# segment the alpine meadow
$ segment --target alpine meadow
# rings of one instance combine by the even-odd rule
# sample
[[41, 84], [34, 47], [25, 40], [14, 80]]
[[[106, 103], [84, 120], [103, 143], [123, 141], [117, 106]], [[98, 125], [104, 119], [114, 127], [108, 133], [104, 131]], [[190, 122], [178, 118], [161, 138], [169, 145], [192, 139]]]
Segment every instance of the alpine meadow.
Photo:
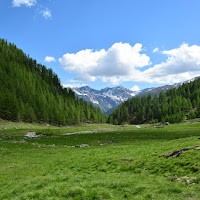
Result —
[[115, 1], [97, 0], [59, 0], [1, 0], [0, 5], [0, 141], [0, 200], [121, 200], [125, 199], [136, 200], [200, 200], [200, 39], [199, 13], [200, 2], [196, 0], [166, 1], [150, 0], [119, 0]]

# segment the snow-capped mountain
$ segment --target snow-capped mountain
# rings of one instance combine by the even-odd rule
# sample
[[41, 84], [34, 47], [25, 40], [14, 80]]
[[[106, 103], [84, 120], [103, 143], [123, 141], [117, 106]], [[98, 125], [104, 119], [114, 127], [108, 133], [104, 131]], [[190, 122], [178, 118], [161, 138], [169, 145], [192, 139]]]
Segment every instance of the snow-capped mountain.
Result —
[[79, 98], [81, 98], [89, 102], [93, 103], [94, 106], [98, 106], [104, 113], [113, 108], [117, 106], [124, 101], [137, 95], [140, 91], [132, 91], [124, 87], [120, 86], [112, 88], [107, 88], [109, 87], [100, 90], [96, 90], [91, 88], [88, 86], [82, 86], [84, 87], [76, 88], [72, 88], [72, 89], [75, 93], [75, 95]]
[[100, 107], [101, 111], [105, 113], [109, 111], [109, 110], [113, 110], [116, 107], [121, 103], [132, 97], [137, 96], [141, 96], [150, 94], [153, 96], [158, 95], [162, 90], [162, 92], [166, 92], [168, 90], [173, 88], [177, 88], [183, 84], [185, 84], [191, 82], [195, 80], [200, 77], [195, 77], [195, 78], [179, 83], [178, 83], [171, 85], [167, 85], [155, 88], [148, 88], [138, 91], [133, 91], [121, 86], [114, 87], [112, 88], [107, 88], [109, 87], [100, 90], [96, 90], [89, 87], [90, 86], [85, 86], [77, 88], [72, 88], [72, 89], [75, 93], [76, 96], [85, 100], [92, 103], [95, 106]]

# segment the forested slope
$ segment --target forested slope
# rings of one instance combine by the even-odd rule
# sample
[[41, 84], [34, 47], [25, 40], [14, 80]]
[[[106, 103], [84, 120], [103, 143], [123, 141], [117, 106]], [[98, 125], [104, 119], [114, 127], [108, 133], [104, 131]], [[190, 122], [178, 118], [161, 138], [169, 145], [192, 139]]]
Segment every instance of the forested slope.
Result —
[[9, 120], [35, 122], [45, 122], [59, 125], [74, 124], [85, 122], [100, 123], [105, 121], [105, 117], [101, 112], [99, 108], [95, 108], [90, 104], [85, 102], [81, 99], [75, 98], [75, 96], [71, 89], [63, 88], [57, 75], [51, 69], [47, 69], [44, 65], [38, 64], [36, 60], [30, 58], [13, 44], [10, 43], [0, 38], [0, 118]]
[[128, 122], [133, 124], [149, 122], [164, 122], [168, 121], [172, 123], [180, 122], [186, 118], [190, 119], [193, 118], [200, 117], [200, 79], [197, 79], [189, 83], [184, 84], [178, 88], [176, 88], [169, 90], [165, 93], [162, 92], [157, 96], [152, 97], [151, 95], [139, 97], [132, 98], [123, 103], [114, 111], [109, 115], [108, 122], [115, 124], [120, 124]]

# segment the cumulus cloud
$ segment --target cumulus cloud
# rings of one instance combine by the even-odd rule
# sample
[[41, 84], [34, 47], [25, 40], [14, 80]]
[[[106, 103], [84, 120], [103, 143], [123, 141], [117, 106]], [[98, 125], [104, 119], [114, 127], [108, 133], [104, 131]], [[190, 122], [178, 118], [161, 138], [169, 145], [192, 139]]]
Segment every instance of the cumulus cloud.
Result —
[[129, 90], [136, 91], [140, 91], [140, 90], [139, 86], [136, 85], [134, 86]]
[[[73, 54], [66, 53], [63, 57], [58, 60], [65, 69], [70, 72], [76, 74], [75, 80], [84, 82], [95, 81], [96, 79], [100, 79], [104, 82], [108, 82], [114, 85], [118, 85], [120, 83], [128, 81], [140, 82], [155, 83], [173, 83], [183, 81], [192, 78], [192, 77], [200, 75], [200, 46], [194, 45], [190, 46], [187, 44], [183, 44], [177, 48], [160, 52], [167, 57], [166, 61], [148, 68], [151, 63], [150, 58], [145, 54], [141, 54], [142, 48], [142, 44], [136, 44], [132, 46], [126, 43], [115, 43], [107, 50], [103, 49], [98, 51], [94, 51], [90, 49], [83, 50]], [[136, 87], [133, 89], [137, 89]]]
[[44, 60], [46, 62], [56, 62], [56, 59], [55, 58], [50, 56], [46, 56]]
[[161, 82], [159, 83], [166, 82], [173, 82], [178, 80], [172, 80], [175, 79], [182, 80], [186, 78], [190, 78], [198, 74], [200, 74], [200, 46], [195, 45], [189, 46], [187, 45], [189, 44], [183, 44], [178, 48], [166, 51], [164, 51], [161, 53], [168, 56], [168, 57], [166, 61], [156, 65], [153, 67], [148, 69], [143, 72], [144, 77], [145, 77], [149, 80], [150, 78], [154, 80], [153, 82]]
[[51, 18], [52, 14], [51, 16], [51, 11], [47, 8], [43, 10], [41, 10], [41, 12], [42, 16], [46, 19]]
[[24, 5], [28, 7], [35, 6], [37, 2], [36, 0], [13, 0], [12, 3], [13, 7], [21, 7], [19, 6]]
[[87, 76], [88, 77], [94, 77], [91, 79], [100, 78], [105, 82], [111, 82], [115, 84], [119, 82], [119, 76], [126, 76], [130, 74], [134, 75], [138, 70], [136, 70], [150, 64], [150, 58], [145, 54], [141, 54], [142, 48], [142, 44], [137, 43], [133, 46], [127, 43], [114, 43], [112, 47], [107, 50], [103, 49], [98, 51], [93, 51], [92, 49], [88, 49], [80, 51], [74, 54], [66, 53], [63, 57], [58, 60], [64, 68], [68, 71], [79, 75], [79, 77]]
[[159, 50], [159, 48], [155, 48], [153, 51], [153, 53], [160, 51]]
[[90, 49], [86, 49], [78, 52], [76, 54], [72, 54], [66, 53], [68, 54], [63, 55], [63, 57], [59, 59], [59, 61], [64, 68], [68, 71], [72, 72], [73, 73], [90, 73], [94, 68], [98, 67], [98, 62], [101, 58], [105, 56], [106, 52], [104, 49], [99, 51], [94, 52]]

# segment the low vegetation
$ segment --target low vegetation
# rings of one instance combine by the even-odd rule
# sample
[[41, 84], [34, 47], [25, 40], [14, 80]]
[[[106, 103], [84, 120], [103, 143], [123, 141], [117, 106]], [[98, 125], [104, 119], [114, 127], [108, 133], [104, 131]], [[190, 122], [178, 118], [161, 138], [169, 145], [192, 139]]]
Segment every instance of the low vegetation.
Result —
[[[53, 126], [36, 124], [16, 123], [5, 121], [0, 121], [0, 199], [89, 199], [146, 199], [179, 200], [183, 199], [188, 200], [195, 200], [200, 199], [200, 149], [193, 149], [186, 151], [178, 157], [174, 158], [158, 157], [161, 155], [185, 148], [200, 145], [200, 123], [198, 118], [197, 120], [179, 124], [175, 124], [166, 126], [161, 124], [147, 124], [139, 126], [131, 125], [117, 126], [104, 124], [100, 125], [92, 125], [65, 127], [58, 128]], [[29, 138], [24, 136], [27, 131], [35, 131], [38, 137]], [[75, 134], [62, 135], [66, 133], [73, 133], [80, 132]]]

